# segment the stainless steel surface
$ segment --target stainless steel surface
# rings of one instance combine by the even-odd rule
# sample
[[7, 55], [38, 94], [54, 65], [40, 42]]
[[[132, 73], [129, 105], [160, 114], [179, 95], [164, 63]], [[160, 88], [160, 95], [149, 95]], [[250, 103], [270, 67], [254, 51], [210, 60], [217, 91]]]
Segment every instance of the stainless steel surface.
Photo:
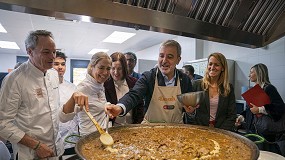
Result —
[[260, 155], [258, 159], [259, 160], [285, 160], [285, 157], [282, 156], [272, 152], [266, 151], [260, 151]]
[[126, 27], [167, 33], [225, 43], [249, 47], [253, 48], [258, 47], [262, 47], [284, 36], [285, 30], [285, 15], [284, 11], [285, 5], [285, 0], [192, 0], [108, 0], [70, 0], [66, 1], [62, 0], [51, 0], [47, 1], [31, 0], [0, 0], [0, 9], [28, 13], [43, 15], [68, 20], [76, 20], [81, 21], [81, 15], [90, 16], [90, 22], [108, 24]]
[[[155, 127], [157, 126], [162, 127], [160, 126], [171, 127], [184, 127], [195, 128], [212, 131], [227, 135], [231, 137], [235, 138], [241, 141], [247, 145], [251, 149], [252, 157], [249, 159], [253, 160], [257, 160], [257, 159], [259, 156], [259, 150], [258, 148], [253, 142], [246, 138], [233, 132], [228, 131], [220, 129], [205, 127], [206, 126], [201, 126], [185, 124], [168, 124], [162, 123], [164, 124], [157, 124], [153, 123], [151, 124], [143, 124], [145, 125], [137, 124], [130, 124], [122, 126], [114, 127], [110, 128], [110, 133], [112, 133], [118, 131], [123, 128], [131, 128], [133, 129], [147, 126], [151, 126]], [[97, 132], [95, 132], [81, 138], [77, 143], [75, 147], [75, 150], [77, 154], [80, 158], [84, 159], [84, 157], [81, 153], [82, 145], [89, 142], [92, 139], [97, 138], [101, 135]]]
[[190, 106], [195, 107], [202, 101], [204, 100], [204, 96], [205, 92], [203, 91], [197, 91], [199, 92], [194, 92], [186, 93], [178, 95], [177, 96], [178, 99], [180, 103], [181, 103], [186, 106]]

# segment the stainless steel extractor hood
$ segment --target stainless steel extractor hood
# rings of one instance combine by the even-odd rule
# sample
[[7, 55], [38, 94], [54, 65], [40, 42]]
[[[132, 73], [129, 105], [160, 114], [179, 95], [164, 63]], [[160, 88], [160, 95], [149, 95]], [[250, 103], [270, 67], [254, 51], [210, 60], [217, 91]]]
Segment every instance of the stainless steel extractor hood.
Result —
[[0, 9], [56, 17], [54, 18], [69, 20], [81, 20], [82, 16], [89, 16], [91, 22], [108, 24], [133, 28], [167, 33], [184, 36], [225, 43], [253, 48], [262, 47], [284, 36], [285, 30], [285, 0], [49, 0], [45, 1], [39, 0], [0, 0]]

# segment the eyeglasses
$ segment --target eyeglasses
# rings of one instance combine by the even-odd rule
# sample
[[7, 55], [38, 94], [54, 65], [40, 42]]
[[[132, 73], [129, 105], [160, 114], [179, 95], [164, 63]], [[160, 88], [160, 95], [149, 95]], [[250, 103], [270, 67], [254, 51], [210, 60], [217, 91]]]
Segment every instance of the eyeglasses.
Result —
[[132, 63], [136, 62], [134, 61], [136, 60], [131, 58], [129, 59], [125, 59], [128, 61]]

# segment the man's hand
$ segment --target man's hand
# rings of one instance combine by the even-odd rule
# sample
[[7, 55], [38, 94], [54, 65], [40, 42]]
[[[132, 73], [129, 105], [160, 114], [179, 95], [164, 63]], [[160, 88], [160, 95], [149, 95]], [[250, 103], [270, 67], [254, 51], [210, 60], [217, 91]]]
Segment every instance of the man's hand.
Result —
[[32, 149], [34, 149], [35, 152], [39, 159], [47, 158], [50, 157], [54, 157], [55, 155], [55, 154], [51, 148], [50, 148], [45, 144], [35, 138], [35, 136], [32, 137], [26, 134], [25, 134], [23, 138], [19, 141], [19, 143], [28, 147]]
[[111, 119], [113, 119], [113, 118], [118, 116], [123, 110], [119, 105], [110, 104], [106, 104], [105, 107], [105, 113], [108, 114]]
[[52, 149], [49, 148], [46, 144], [42, 143], [40, 143], [40, 146], [35, 151], [39, 159], [47, 158], [50, 157], [54, 157], [55, 155]]
[[184, 108], [187, 113], [193, 113], [198, 107], [199, 109], [199, 105], [198, 105], [195, 107], [189, 106], [185, 106], [183, 105]]

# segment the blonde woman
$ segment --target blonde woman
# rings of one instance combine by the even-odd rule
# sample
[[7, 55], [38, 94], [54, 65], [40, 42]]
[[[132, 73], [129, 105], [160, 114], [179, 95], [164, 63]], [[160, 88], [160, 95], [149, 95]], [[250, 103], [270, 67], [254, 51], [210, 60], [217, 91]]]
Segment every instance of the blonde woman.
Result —
[[234, 91], [233, 86], [229, 83], [227, 62], [225, 56], [221, 53], [213, 53], [208, 56], [208, 62], [204, 77], [203, 79], [194, 81], [193, 84], [193, 91], [205, 91], [205, 99], [200, 104], [198, 108], [196, 108], [195, 122], [194, 123], [199, 125], [210, 126], [227, 130], [233, 130], [235, 125], [236, 115], [236, 108]]
[[[273, 152], [285, 156], [285, 142], [284, 138], [285, 136], [284, 131], [285, 133], [285, 104], [275, 86], [270, 83], [268, 69], [266, 65], [261, 63], [258, 63], [251, 67], [249, 75], [249, 80], [257, 85], [258, 84], [266, 93], [270, 99], [270, 103], [263, 106], [256, 106], [255, 104], [251, 104], [250, 112], [254, 115], [246, 114], [246, 118], [248, 125], [253, 127], [249, 128], [249, 130], [264, 137], [267, 141], [258, 145], [259, 149], [261, 150]], [[238, 123], [242, 119], [240, 115], [236, 122]], [[257, 114], [261, 114], [263, 116], [252, 116]]]
[[[102, 52], [98, 52], [93, 55], [88, 66], [86, 77], [82, 82], [77, 85], [77, 90], [88, 96], [88, 101], [89, 111], [94, 117], [99, 124], [104, 127], [106, 126], [106, 115], [104, 111], [104, 106], [107, 101], [106, 100], [104, 86], [104, 82], [108, 79], [110, 75], [111, 63], [111, 59], [107, 53]], [[79, 129], [80, 135], [86, 135], [93, 132], [97, 131], [97, 129], [84, 111], [77, 112], [79, 119]], [[63, 112], [68, 114], [63, 115], [62, 113], [60, 117], [63, 122], [68, 120], [72, 120], [76, 113], [75, 112], [69, 113], [71, 111], [64, 111], [67, 109], [63, 106]]]

